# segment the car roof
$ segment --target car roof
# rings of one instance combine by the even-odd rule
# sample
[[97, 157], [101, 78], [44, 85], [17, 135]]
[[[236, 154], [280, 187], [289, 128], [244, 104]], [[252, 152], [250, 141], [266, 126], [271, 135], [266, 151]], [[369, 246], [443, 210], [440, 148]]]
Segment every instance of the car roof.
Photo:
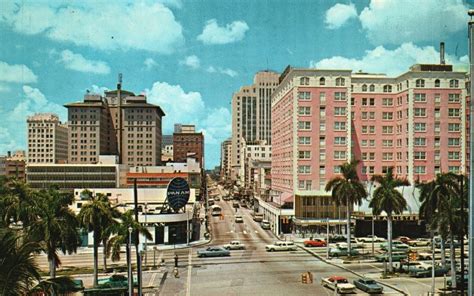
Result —
[[340, 276], [331, 276], [330, 279], [337, 280], [348, 280], [344, 277]]

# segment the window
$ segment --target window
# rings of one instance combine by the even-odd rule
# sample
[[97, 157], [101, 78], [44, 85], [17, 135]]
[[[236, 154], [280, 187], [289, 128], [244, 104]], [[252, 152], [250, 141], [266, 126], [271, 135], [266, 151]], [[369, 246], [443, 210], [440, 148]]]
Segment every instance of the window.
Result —
[[441, 97], [439, 93], [437, 93], [434, 95], [435, 103], [439, 104], [441, 101]]
[[361, 140], [361, 146], [363, 147], [367, 147], [368, 143], [367, 140], [363, 139], [365, 140]]
[[299, 92], [298, 94], [298, 98], [301, 100], [311, 100], [311, 93], [309, 92]]
[[362, 106], [368, 106], [368, 99], [366, 98], [362, 98]]
[[368, 169], [368, 173], [370, 174], [374, 174], [375, 172], [375, 167], [373, 166], [369, 166]]
[[352, 97], [351, 100], [351, 106], [354, 106], [355, 104], [355, 98]]
[[414, 154], [414, 159], [417, 160], [425, 160], [426, 158], [426, 152], [424, 151], [415, 151]]
[[335, 97], [334, 95], [335, 101], [346, 101], [346, 93], [344, 92], [335, 92]]
[[414, 139], [414, 146], [426, 146], [426, 138], [416, 137]]
[[448, 138], [448, 146], [460, 146], [460, 139], [458, 138]]
[[300, 190], [311, 190], [312, 188], [312, 181], [310, 180], [299, 180], [298, 185]]
[[311, 157], [311, 152], [309, 151], [299, 151], [299, 159], [310, 159]]
[[338, 131], [342, 131], [346, 130], [346, 122], [336, 122], [338, 121], [334, 122], [334, 130]]
[[414, 101], [417, 102], [426, 102], [426, 94], [422, 93], [416, 93], [414, 96]]
[[325, 104], [326, 100], [325, 92], [320, 92], [320, 97], [319, 95], [320, 100], [320, 104]]
[[367, 92], [367, 85], [365, 84], [363, 85], [362, 86], [362, 92]]
[[454, 108], [449, 108], [448, 111], [448, 116], [451, 117], [460, 117], [460, 109]]
[[367, 134], [368, 132], [368, 126], [364, 125], [362, 127], [362, 134]]
[[346, 145], [346, 137], [335, 137], [334, 140], [334, 145]]
[[449, 123], [448, 126], [448, 131], [451, 132], [459, 132], [460, 130], [460, 124], [458, 123]]
[[426, 172], [426, 167], [424, 166], [415, 166], [414, 169], [414, 173], [417, 174], [425, 174]]
[[375, 106], [375, 98], [370, 98], [369, 101], [369, 105], [371, 106]]
[[414, 125], [414, 130], [417, 132], [425, 132], [426, 130], [426, 123], [422, 123], [416, 122]]
[[458, 88], [459, 86], [459, 81], [457, 79], [453, 79], [449, 81], [449, 87], [452, 88]]
[[298, 124], [298, 129], [301, 130], [311, 130], [311, 122], [309, 121], [299, 121]]
[[371, 92], [375, 92], [375, 85], [373, 84], [371, 84], [369, 88], [370, 93]]
[[336, 175], [337, 174], [341, 173], [341, 167], [339, 166], [334, 166], [333, 171]]
[[307, 165], [302, 165], [298, 166], [298, 173], [303, 174], [310, 174], [311, 172], [311, 166]]
[[320, 122], [320, 131], [325, 131], [326, 129], [326, 127], [325, 122]]
[[375, 147], [375, 140], [369, 140], [369, 146], [371, 147]]
[[448, 102], [451, 103], [456, 103], [460, 102], [460, 95], [458, 94], [449, 94], [448, 98]]
[[425, 80], [423, 79], [417, 79], [415, 83], [416, 83], [416, 87], [420, 88], [425, 87]]
[[392, 86], [390, 85], [384, 85], [383, 88], [383, 92], [387, 93], [392, 92]]
[[382, 116], [383, 120], [392, 120], [393, 118], [393, 112], [383, 112]]
[[368, 117], [368, 112], [365, 111], [361, 113], [363, 114], [361, 115], [362, 119], [367, 119]]
[[382, 126], [382, 133], [385, 134], [392, 134], [393, 132], [393, 126]]
[[374, 120], [375, 118], [375, 112], [369, 112], [369, 119]]
[[414, 116], [417, 117], [426, 117], [426, 109], [424, 108], [414, 108]]
[[391, 98], [383, 98], [382, 100], [383, 106], [393, 106], [393, 99]]
[[440, 80], [438, 79], [437, 78], [434, 82], [434, 87], [438, 87], [436, 88], [440, 87]]
[[299, 137], [299, 144], [306, 145], [310, 145], [311, 143], [311, 137]]
[[309, 85], [309, 77], [301, 77], [300, 80], [300, 85]]
[[385, 152], [382, 154], [383, 158], [384, 161], [393, 160], [393, 153], [389, 152]]
[[448, 154], [448, 159], [451, 160], [459, 160], [460, 158], [460, 152], [456, 151], [449, 151]]
[[340, 77], [338, 78], [336, 78], [336, 86], [345, 86], [345, 79]]
[[448, 166], [448, 171], [454, 173], [459, 173], [460, 171], [460, 167], [458, 166]]
[[392, 147], [393, 145], [393, 140], [384, 140], [382, 141], [383, 147]]
[[346, 115], [346, 108], [344, 107], [335, 107], [334, 110], [334, 115], [338, 116], [342, 116]]
[[299, 108], [298, 106], [298, 111], [299, 115], [311, 115], [311, 107], [301, 106]]
[[323, 77], [322, 76], [319, 80], [319, 84], [320, 86], [324, 86], [325, 84], [325, 78]]
[[334, 151], [334, 159], [337, 160], [342, 160], [346, 159], [346, 151]]

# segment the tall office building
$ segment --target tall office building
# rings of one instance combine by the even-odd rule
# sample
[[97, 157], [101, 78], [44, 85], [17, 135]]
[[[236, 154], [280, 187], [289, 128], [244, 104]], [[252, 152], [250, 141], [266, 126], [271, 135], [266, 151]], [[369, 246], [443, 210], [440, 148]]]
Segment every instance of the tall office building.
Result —
[[145, 96], [132, 93], [121, 89], [121, 83], [119, 83], [116, 90], [105, 92], [105, 97], [94, 94], [85, 94], [83, 102], [68, 103], [64, 106], [68, 108], [69, 138], [70, 147], [69, 154], [69, 163], [97, 163], [99, 155], [118, 155], [119, 163], [131, 166], [148, 166], [159, 165], [161, 161], [162, 118], [165, 114], [159, 106], [147, 103]]
[[250, 142], [264, 141], [265, 145], [271, 145], [271, 99], [272, 93], [277, 86], [279, 81], [279, 74], [271, 71], [262, 71], [255, 74], [253, 85], [244, 86], [237, 92], [233, 94], [232, 101], [232, 156], [231, 165], [232, 169], [231, 178], [238, 181], [243, 182], [244, 174], [244, 160], [241, 158], [243, 146], [243, 141]]
[[309, 225], [316, 219], [329, 218], [344, 218], [344, 214], [338, 217], [337, 208], [330, 200], [330, 194], [324, 190], [326, 184], [331, 178], [340, 174], [340, 165], [354, 159], [360, 160], [358, 173], [361, 180], [367, 181], [375, 174], [384, 174], [391, 166], [397, 176], [408, 179], [411, 183], [432, 180], [440, 172], [466, 172], [468, 144], [468, 107], [466, 103], [466, 73], [453, 71], [452, 66], [442, 63], [414, 65], [406, 72], [396, 77], [388, 77], [382, 74], [353, 73], [349, 70], [288, 69], [282, 74], [281, 81], [272, 98], [272, 195], [282, 197], [293, 205], [296, 226]]
[[230, 138], [228, 139], [227, 139], [221, 143], [221, 160], [220, 167], [221, 171], [220, 174], [222, 179], [225, 180], [230, 180], [231, 168], [231, 157], [232, 139]]
[[63, 163], [67, 162], [68, 154], [68, 128], [66, 124], [62, 124], [59, 118], [56, 114], [48, 113], [38, 113], [27, 118], [28, 138], [28, 152], [27, 159], [28, 163]]
[[175, 131], [173, 134], [173, 162], [186, 162], [189, 155], [190, 157], [192, 154], [200, 165], [203, 170], [204, 168], [204, 135], [200, 132], [195, 132], [195, 125], [189, 125], [175, 124]]

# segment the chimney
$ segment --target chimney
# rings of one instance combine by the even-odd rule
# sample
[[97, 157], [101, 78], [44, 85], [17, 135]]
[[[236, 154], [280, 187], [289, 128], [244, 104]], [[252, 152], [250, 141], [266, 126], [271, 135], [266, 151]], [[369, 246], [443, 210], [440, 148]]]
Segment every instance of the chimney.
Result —
[[440, 64], [443, 65], [445, 64], [445, 46], [444, 42], [440, 42]]

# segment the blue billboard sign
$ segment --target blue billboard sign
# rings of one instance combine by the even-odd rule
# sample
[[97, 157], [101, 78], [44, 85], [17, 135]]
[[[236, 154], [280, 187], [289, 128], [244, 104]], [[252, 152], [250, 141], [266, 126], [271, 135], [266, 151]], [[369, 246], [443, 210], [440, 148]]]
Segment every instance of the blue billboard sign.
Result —
[[190, 195], [190, 189], [189, 185], [185, 179], [180, 177], [176, 177], [171, 180], [168, 185], [167, 190], [167, 198], [169, 206], [175, 211], [180, 209], [184, 207], [187, 203], [189, 199]]

